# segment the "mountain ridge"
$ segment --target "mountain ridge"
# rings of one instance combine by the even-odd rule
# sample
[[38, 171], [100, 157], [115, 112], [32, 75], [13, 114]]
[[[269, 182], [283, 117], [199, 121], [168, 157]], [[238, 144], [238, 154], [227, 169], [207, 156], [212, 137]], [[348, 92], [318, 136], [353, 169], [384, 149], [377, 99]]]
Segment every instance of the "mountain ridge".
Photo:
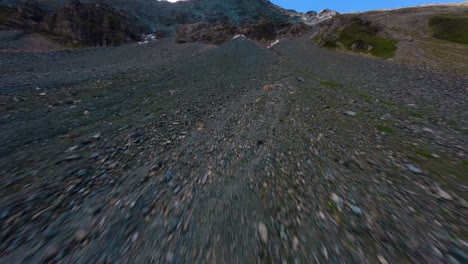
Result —
[[[149, 1], [136, 0], [132, 1], [110, 0], [81, 0], [84, 6], [106, 6], [106, 11], [120, 14], [119, 20], [131, 25], [137, 25], [141, 30], [133, 30], [132, 35], [143, 33], [154, 34], [157, 38], [172, 36], [183, 31], [178, 30], [179, 25], [205, 25], [204, 30], [210, 30], [220, 24], [230, 28], [262, 28], [251, 35], [258, 40], [269, 39], [277, 35], [285, 36], [284, 32], [294, 30], [295, 34], [285, 34], [289, 37], [303, 36], [297, 32], [305, 33], [305, 25], [302, 30], [292, 29], [296, 24], [309, 24], [316, 20], [316, 12], [300, 13], [279, 7], [266, 0], [243, 0], [239, 1], [229, 0], [220, 1], [204, 0], [185, 1], [174, 3], [162, 1]], [[30, 0], [26, 1], [18, 0], [1, 0], [1, 5], [18, 8], [23, 5], [39, 7], [43, 16], [60, 12], [71, 3], [75, 3], [79, 0], [68, 1]], [[68, 32], [67, 37], [73, 34], [79, 43], [89, 45], [101, 44], [105, 41], [88, 41], [79, 37], [77, 32]], [[195, 41], [204, 40], [213, 44], [218, 44], [225, 41], [230, 37], [225, 37], [220, 41], [210, 41], [211, 37], [200, 37], [196, 38], [186, 37]], [[264, 25], [268, 25], [268, 32], [263, 32]], [[81, 16], [76, 11], [72, 17]], [[82, 15], [81, 20], [91, 19]], [[28, 29], [34, 29], [30, 25]], [[29, 23], [29, 20], [22, 23]], [[133, 40], [138, 39], [133, 36]]]

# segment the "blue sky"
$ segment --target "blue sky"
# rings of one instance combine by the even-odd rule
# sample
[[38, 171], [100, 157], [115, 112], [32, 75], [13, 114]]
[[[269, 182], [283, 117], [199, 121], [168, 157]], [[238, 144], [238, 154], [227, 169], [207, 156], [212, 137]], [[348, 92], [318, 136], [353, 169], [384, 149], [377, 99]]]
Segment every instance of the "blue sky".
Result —
[[366, 11], [375, 9], [394, 8], [412, 6], [424, 4], [458, 2], [464, 2], [466, 1], [448, 0], [435, 0], [431, 1], [425, 0], [354, 0], [269, 0], [273, 3], [287, 9], [293, 9], [297, 11], [304, 12], [311, 10], [318, 11], [326, 8], [341, 12]]

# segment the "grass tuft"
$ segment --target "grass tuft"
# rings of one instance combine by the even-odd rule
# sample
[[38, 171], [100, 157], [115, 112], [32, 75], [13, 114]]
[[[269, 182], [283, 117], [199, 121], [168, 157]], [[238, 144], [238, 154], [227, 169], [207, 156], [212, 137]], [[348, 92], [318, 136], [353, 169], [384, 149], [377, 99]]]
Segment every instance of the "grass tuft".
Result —
[[343, 29], [338, 39], [339, 42], [343, 43], [346, 48], [350, 49], [354, 43], [364, 43], [372, 46], [374, 48], [369, 52], [374, 56], [384, 58], [389, 58], [393, 57], [397, 48], [395, 41], [384, 38], [377, 36], [377, 30], [367, 23], [361, 21], [357, 21]]
[[431, 153], [429, 152], [417, 149], [414, 151], [419, 155], [424, 157], [429, 158], [431, 157]]
[[378, 131], [382, 132], [389, 133], [389, 134], [394, 133], [394, 130], [391, 128], [384, 125], [377, 125], [376, 127]]
[[323, 86], [329, 87], [332, 88], [339, 88], [343, 87], [343, 84], [337, 83], [332, 81], [324, 80], [320, 80], [320, 84]]

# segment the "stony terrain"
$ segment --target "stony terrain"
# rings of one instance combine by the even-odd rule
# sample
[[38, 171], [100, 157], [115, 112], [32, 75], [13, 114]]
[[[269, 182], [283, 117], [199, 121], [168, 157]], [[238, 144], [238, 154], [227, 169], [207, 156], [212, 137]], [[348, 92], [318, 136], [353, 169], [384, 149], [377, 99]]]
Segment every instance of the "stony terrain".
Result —
[[176, 44], [170, 37], [143, 45], [130, 44], [119, 47], [69, 50], [46, 53], [2, 53], [0, 61], [0, 263], [249, 263], [253, 262], [282, 263], [464, 263], [468, 262], [467, 197], [467, 76], [317, 48], [306, 38], [282, 41], [269, 50], [241, 37], [217, 47], [203, 44]]

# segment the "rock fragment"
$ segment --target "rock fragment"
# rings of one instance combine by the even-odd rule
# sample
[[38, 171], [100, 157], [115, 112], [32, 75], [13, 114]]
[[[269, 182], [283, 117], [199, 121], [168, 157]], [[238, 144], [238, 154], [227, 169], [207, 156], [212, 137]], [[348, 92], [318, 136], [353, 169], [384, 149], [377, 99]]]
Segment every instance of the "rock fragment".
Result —
[[259, 233], [260, 238], [262, 242], [266, 244], [268, 241], [268, 232], [266, 226], [261, 221], [258, 225]]
[[295, 236], [293, 237], [292, 246], [294, 251], [298, 251], [299, 245], [299, 239]]
[[407, 167], [410, 172], [417, 174], [422, 174], [422, 170], [418, 168], [413, 165], [408, 165]]
[[265, 91], [272, 91], [274, 87], [272, 86], [274, 85], [264, 85], [262, 89]]
[[89, 230], [85, 229], [79, 229], [75, 234], [74, 240], [79, 243], [83, 241], [89, 234]]
[[336, 204], [339, 209], [341, 210], [343, 207], [344, 202], [343, 199], [334, 193], [332, 193], [331, 196], [332, 201]]

